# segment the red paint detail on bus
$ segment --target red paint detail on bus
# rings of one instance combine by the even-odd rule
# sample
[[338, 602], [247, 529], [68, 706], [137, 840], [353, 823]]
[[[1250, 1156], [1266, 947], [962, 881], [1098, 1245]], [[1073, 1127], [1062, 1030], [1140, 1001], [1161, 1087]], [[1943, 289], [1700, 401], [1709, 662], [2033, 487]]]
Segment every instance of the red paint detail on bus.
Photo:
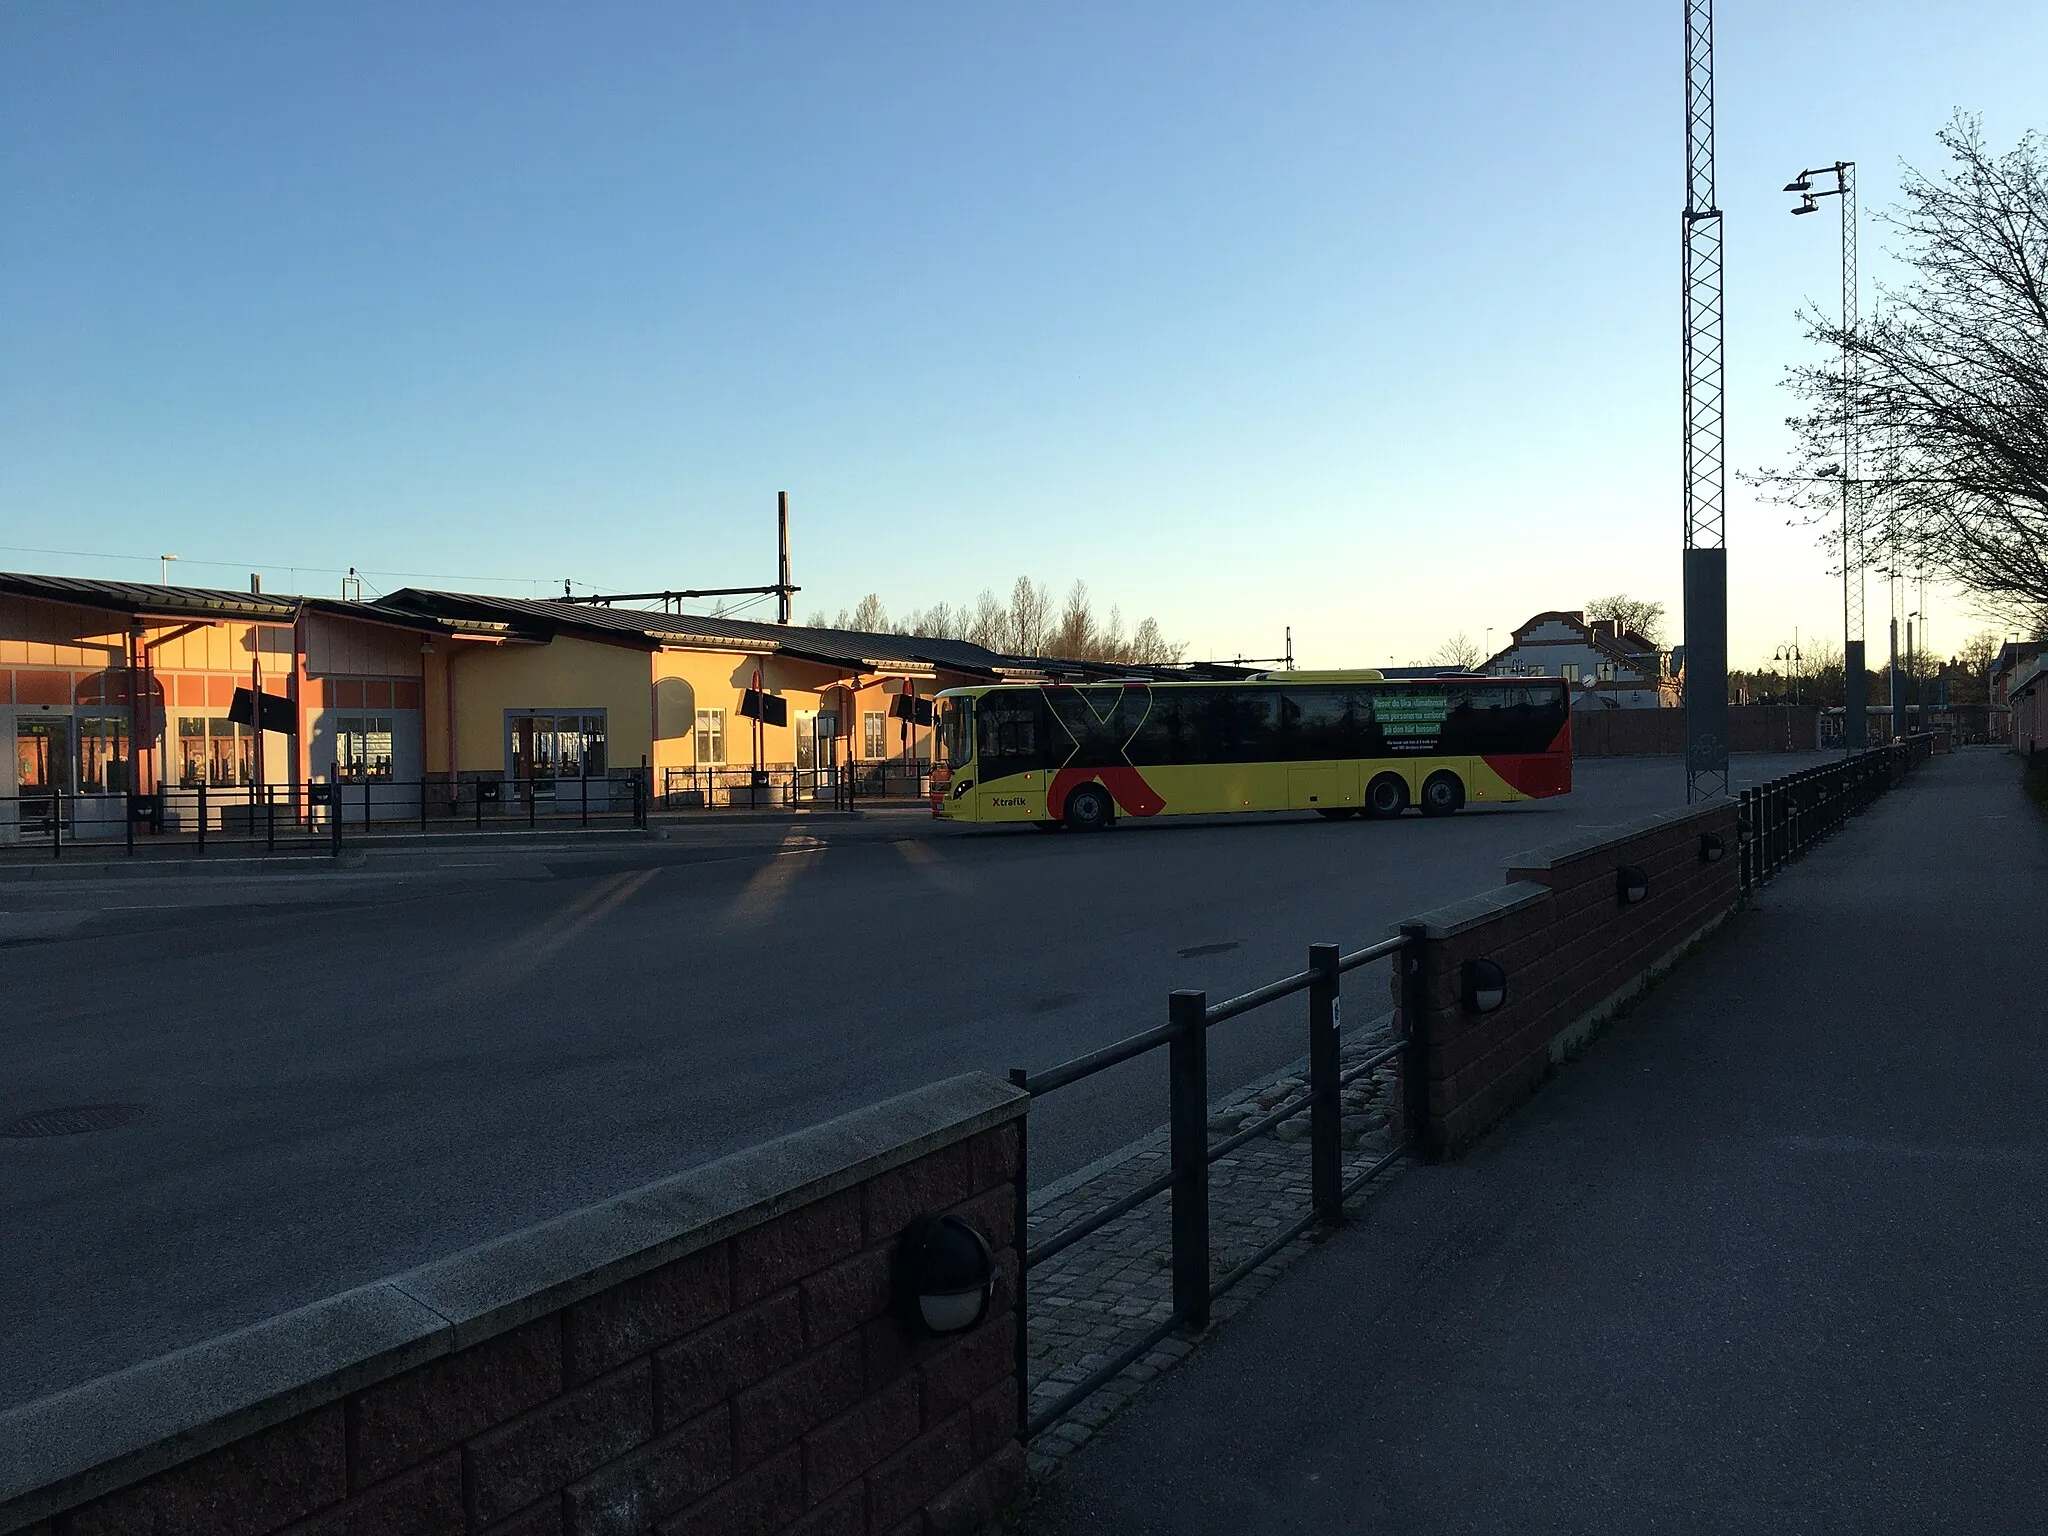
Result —
[[1068, 794], [1080, 785], [1100, 780], [1124, 813], [1142, 817], [1157, 816], [1165, 807], [1165, 802], [1133, 766], [1063, 769], [1054, 774], [1047, 792], [1047, 816], [1056, 820], [1063, 815]]
[[1517, 792], [1535, 798], [1548, 797], [1571, 792], [1571, 760], [1568, 748], [1568, 728], [1559, 735], [1567, 744], [1563, 751], [1554, 742], [1551, 751], [1539, 754], [1512, 754], [1487, 755], [1482, 758], [1487, 766]]

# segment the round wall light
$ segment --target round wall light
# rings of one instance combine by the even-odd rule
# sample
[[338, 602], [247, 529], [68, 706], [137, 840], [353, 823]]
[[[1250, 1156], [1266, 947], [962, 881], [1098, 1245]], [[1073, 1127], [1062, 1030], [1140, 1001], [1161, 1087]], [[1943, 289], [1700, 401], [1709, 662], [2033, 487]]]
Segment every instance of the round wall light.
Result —
[[1502, 967], [1490, 959], [1477, 958], [1465, 961], [1461, 968], [1462, 1007], [1469, 1013], [1484, 1014], [1493, 1012], [1505, 1003], [1507, 992], [1507, 977]]
[[1717, 863], [1724, 857], [1725, 851], [1724, 841], [1720, 834], [1713, 832], [1708, 832], [1700, 834], [1699, 845], [1699, 857], [1703, 863]]
[[988, 1240], [964, 1221], [952, 1215], [925, 1215], [915, 1218], [899, 1237], [893, 1263], [892, 1287], [898, 1315], [913, 1332], [931, 1336], [957, 1335], [978, 1326], [987, 1316], [994, 1287], [995, 1263]]
[[1647, 874], [1640, 866], [1628, 865], [1616, 869], [1616, 889], [1618, 901], [1623, 905], [1640, 903], [1646, 897], [1649, 883]]

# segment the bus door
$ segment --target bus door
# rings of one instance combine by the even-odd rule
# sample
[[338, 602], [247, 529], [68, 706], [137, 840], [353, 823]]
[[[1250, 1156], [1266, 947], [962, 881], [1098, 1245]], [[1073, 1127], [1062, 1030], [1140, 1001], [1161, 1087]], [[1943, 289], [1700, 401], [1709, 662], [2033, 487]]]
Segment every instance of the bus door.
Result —
[[979, 696], [975, 710], [976, 729], [975, 790], [978, 821], [1044, 820], [1047, 772], [1045, 768], [1046, 730], [1043, 699], [1036, 690], [1015, 693], [993, 692]]

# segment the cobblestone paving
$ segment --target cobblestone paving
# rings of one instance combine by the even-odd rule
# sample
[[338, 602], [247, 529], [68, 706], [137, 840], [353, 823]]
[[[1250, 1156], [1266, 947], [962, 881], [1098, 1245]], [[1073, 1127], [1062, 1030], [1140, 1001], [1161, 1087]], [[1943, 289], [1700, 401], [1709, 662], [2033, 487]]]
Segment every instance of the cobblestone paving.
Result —
[[[1031, 1270], [1028, 1283], [1030, 1403], [1034, 1415], [1171, 1313], [1170, 1195], [1162, 1194]], [[1211, 1274], [1217, 1280], [1256, 1253], [1311, 1204], [1305, 1060], [1212, 1103], [1208, 1122], [1212, 1144], [1228, 1138], [1249, 1118], [1300, 1097], [1302, 1110], [1213, 1164], [1210, 1173]], [[1028, 1237], [1039, 1243], [1167, 1170], [1169, 1157], [1164, 1127], [1031, 1197]], [[1195, 1348], [1195, 1340], [1175, 1333], [1041, 1433], [1028, 1447], [1032, 1473], [1044, 1478], [1150, 1381]], [[1400, 1136], [1394, 1063], [1389, 1062], [1344, 1088], [1344, 1167], [1347, 1181], [1383, 1156]], [[1222, 1324], [1252, 1302], [1319, 1239], [1313, 1227], [1247, 1276], [1212, 1306], [1212, 1327]], [[1390, 1043], [1384, 1016], [1345, 1038], [1341, 1053], [1346, 1067]], [[1399, 1160], [1350, 1202], [1353, 1208], [1402, 1165]]]

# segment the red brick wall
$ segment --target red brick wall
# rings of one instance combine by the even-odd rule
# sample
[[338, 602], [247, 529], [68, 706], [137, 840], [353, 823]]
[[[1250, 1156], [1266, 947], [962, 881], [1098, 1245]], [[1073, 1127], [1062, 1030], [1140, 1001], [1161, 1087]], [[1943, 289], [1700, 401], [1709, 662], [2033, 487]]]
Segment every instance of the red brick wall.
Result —
[[[1575, 1031], [1589, 1027], [1597, 1014], [1640, 985], [1655, 965], [1731, 910], [1740, 894], [1735, 804], [1723, 801], [1628, 835], [1587, 838], [1510, 864], [1499, 910], [1474, 916], [1453, 908], [1421, 920], [1431, 934], [1422, 945], [1429, 1114], [1423, 1140], [1435, 1152], [1455, 1152], [1533, 1091]], [[1475, 957], [1495, 960], [1508, 975], [1507, 1001], [1491, 1015], [1470, 1015], [1462, 1008], [1462, 965]], [[1639, 904], [1622, 905], [1616, 893], [1617, 870], [1632, 864], [1649, 874], [1648, 894]], [[1710, 864], [1699, 856], [1702, 832], [1720, 836], [1724, 857]]]
[[[570, 1536], [655, 1531], [667, 1536], [784, 1532], [930, 1536], [978, 1530], [1021, 1490], [1023, 1456], [1016, 1434], [1013, 1190], [1019, 1128], [1012, 1122], [976, 1134], [462, 1350], [399, 1374], [29, 1528], [34, 1536], [265, 1536], [425, 1536], [429, 1533]], [[889, 1314], [889, 1260], [895, 1238], [913, 1215], [946, 1208], [961, 1214], [997, 1247], [1001, 1275], [992, 1320], [956, 1340], [913, 1340]]]
[[[1684, 750], [1684, 711], [1680, 709], [1573, 710], [1573, 754], [1578, 757], [1626, 755], [1681, 754]], [[1751, 706], [1729, 706], [1727, 717], [1731, 751], [1811, 750], [1816, 744], [1817, 710], [1811, 706]]]

